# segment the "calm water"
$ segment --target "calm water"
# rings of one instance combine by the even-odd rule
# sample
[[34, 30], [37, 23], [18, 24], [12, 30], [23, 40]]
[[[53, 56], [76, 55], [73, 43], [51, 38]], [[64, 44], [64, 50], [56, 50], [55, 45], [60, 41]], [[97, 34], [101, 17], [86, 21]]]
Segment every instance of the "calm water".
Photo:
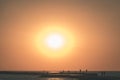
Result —
[[[81, 79], [71, 78], [40, 78], [39, 75], [31, 75], [17, 74], [0, 74], [0, 80], [79, 80]], [[120, 77], [120, 72], [106, 72], [106, 76], [116, 76]]]
[[17, 75], [19, 74], [15, 75], [9, 74], [10, 75], [6, 74], [0, 74], [0, 80], [77, 80], [79, 79], [71, 78], [39, 78], [39, 75]]
[[68, 78], [64, 79], [66, 78], [62, 79], [64, 78], [49, 78], [39, 79], [35, 78], [37, 79], [23, 79], [17, 78], [19, 79], [15, 78], [17, 79], [10, 78], [12, 79], [8, 78], [10, 79], [0, 79], [1, 80], [79, 80], [77, 79], [69, 79], [71, 78], [67, 79]]
[[46, 78], [42, 79], [37, 79], [40, 80], [77, 80], [79, 79], [71, 78]]

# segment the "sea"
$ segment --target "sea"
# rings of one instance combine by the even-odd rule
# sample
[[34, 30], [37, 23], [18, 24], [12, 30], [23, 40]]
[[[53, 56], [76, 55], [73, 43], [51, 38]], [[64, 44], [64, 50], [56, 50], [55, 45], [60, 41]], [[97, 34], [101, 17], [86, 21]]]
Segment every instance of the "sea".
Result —
[[[19, 72], [17, 74], [13, 74], [12, 72], [12, 74], [5, 72], [7, 73], [4, 73], [0, 72], [0, 80], [83, 80], [85, 79], [71, 78], [46, 78], [48, 77], [41, 78], [38, 74], [34, 75], [36, 74], [18, 74]], [[105, 74], [106, 72], [105, 76], [111, 76], [116, 77], [120, 77], [120, 71], [106, 71]], [[95, 72], [97, 71], [93, 71], [91, 72]], [[93, 79], [96, 80], [98, 79]], [[113, 78], [113, 80], [114, 80], [114, 79]], [[119, 79], [118, 78], [118, 80], [119, 80]]]

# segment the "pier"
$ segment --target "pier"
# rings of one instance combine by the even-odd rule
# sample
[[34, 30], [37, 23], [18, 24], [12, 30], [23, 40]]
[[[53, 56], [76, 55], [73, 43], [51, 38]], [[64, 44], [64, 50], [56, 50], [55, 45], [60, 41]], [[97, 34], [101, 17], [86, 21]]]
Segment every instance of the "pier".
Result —
[[61, 72], [57, 73], [49, 73], [38, 76], [41, 78], [74, 78], [82, 80], [120, 80], [120, 77], [116, 77], [108, 76], [103, 75], [104, 72], [93, 73], [89, 72]]

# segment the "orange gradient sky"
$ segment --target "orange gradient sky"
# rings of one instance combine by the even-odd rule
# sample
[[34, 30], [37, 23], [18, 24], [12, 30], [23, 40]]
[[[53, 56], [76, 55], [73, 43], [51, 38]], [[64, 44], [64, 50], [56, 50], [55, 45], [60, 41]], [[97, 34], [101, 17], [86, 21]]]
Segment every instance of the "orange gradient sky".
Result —
[[[31, 70], [29, 71], [36, 70], [34, 71], [45, 70], [55, 71], [58, 70], [77, 70], [81, 69], [86, 70], [84, 69], [93, 70], [120, 70], [120, 21], [120, 1], [118, 0], [62, 0], [24, 0], [1, 0], [0, 3], [0, 70], [16, 70], [20, 71], [22, 70], [26, 71]], [[55, 54], [58, 54], [57, 57], [52, 57], [53, 53], [51, 52], [46, 48], [41, 46], [42, 42], [38, 43], [42, 38], [43, 37], [39, 38], [41, 36], [48, 35], [44, 31], [48, 29], [49, 31], [51, 28], [51, 34], [52, 32], [52, 28], [56, 27], [54, 29], [59, 31], [68, 41], [66, 46], [58, 52]]]

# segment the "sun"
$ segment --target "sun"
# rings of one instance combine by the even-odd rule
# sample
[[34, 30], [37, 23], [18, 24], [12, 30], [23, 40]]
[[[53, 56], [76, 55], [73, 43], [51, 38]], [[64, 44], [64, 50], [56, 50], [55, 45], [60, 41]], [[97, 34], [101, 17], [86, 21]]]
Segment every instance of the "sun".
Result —
[[57, 33], [53, 33], [55, 34], [50, 34], [46, 37], [45, 42], [48, 47], [52, 49], [58, 49], [62, 47], [64, 45], [65, 41], [62, 35], [61, 35]]
[[74, 35], [70, 29], [69, 31], [69, 28], [62, 27], [60, 26], [61, 27], [55, 26], [50, 27], [52, 26], [48, 27], [45, 27], [39, 31], [39, 32], [36, 37], [35, 44], [36, 42], [36, 48], [38, 52], [39, 53], [44, 56], [51, 58], [60, 58], [66, 56], [68, 56], [72, 51], [75, 46], [75, 39]]

